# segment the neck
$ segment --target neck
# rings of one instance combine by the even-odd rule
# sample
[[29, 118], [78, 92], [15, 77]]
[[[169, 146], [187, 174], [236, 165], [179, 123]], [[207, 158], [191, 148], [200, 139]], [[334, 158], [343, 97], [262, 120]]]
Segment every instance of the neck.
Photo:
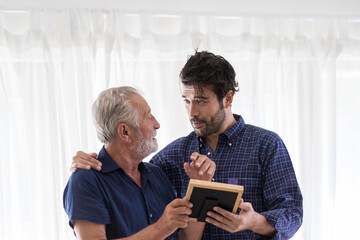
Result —
[[117, 144], [115, 142], [105, 145], [105, 149], [110, 157], [132, 178], [139, 187], [141, 187], [141, 181], [140, 172], [138, 168], [139, 165], [142, 160], [143, 159], [136, 159], [129, 149], [129, 147], [124, 144]]
[[219, 135], [223, 133], [231, 127], [237, 122], [233, 115], [230, 110], [230, 112], [227, 112], [226, 115], [225, 120], [221, 127], [217, 132], [212, 134], [205, 137], [204, 138], [205, 142], [208, 144], [212, 151], [213, 152], [217, 151], [216, 150]]

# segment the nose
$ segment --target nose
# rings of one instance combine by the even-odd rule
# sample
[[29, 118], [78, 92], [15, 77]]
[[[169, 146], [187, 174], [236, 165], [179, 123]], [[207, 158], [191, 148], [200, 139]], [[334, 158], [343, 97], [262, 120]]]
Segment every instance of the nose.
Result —
[[188, 108], [188, 113], [190, 118], [194, 117], [198, 115], [198, 112], [194, 103], [192, 102], [190, 102]]
[[159, 123], [155, 117], [153, 117], [154, 121], [154, 127], [155, 129], [159, 129], [160, 128], [160, 124]]

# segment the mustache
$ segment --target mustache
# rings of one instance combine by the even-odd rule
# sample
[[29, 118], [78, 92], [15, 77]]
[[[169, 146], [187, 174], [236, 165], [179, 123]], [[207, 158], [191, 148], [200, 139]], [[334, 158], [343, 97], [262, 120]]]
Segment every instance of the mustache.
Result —
[[191, 123], [196, 122], [205, 122], [203, 119], [195, 117], [194, 117], [190, 119], [190, 122], [193, 122]]
[[154, 131], [152, 136], [153, 138], [156, 137], [157, 133], [157, 131]]

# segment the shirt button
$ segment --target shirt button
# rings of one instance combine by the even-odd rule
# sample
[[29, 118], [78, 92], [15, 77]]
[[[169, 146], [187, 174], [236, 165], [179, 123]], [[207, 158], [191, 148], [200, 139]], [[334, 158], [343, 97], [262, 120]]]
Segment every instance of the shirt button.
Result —
[[232, 143], [227, 144], [231, 147], [232, 145]]
[[153, 217], [152, 213], [150, 213], [149, 216], [151, 219]]
[[208, 152], [207, 155], [210, 155], [212, 153]]

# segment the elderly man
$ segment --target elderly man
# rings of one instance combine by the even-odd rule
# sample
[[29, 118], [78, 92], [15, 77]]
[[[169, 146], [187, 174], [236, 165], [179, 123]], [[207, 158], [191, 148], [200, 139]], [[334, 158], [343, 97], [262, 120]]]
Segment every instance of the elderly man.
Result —
[[81, 239], [118, 239], [122, 238], [131, 239], [183, 239], [200, 239], [205, 224], [192, 223], [189, 225], [189, 215], [191, 211], [192, 204], [184, 199], [175, 199], [175, 194], [171, 182], [159, 167], [149, 163], [141, 162], [145, 157], [157, 150], [156, 131], [160, 126], [151, 112], [150, 108], [145, 100], [133, 87], [119, 87], [105, 90], [99, 95], [92, 108], [94, 122], [99, 140], [105, 144], [98, 155], [98, 159], [102, 164], [102, 171], [86, 171], [80, 169], [72, 174], [64, 191], [64, 208], [69, 217], [70, 226], [74, 228], [76, 236]]

